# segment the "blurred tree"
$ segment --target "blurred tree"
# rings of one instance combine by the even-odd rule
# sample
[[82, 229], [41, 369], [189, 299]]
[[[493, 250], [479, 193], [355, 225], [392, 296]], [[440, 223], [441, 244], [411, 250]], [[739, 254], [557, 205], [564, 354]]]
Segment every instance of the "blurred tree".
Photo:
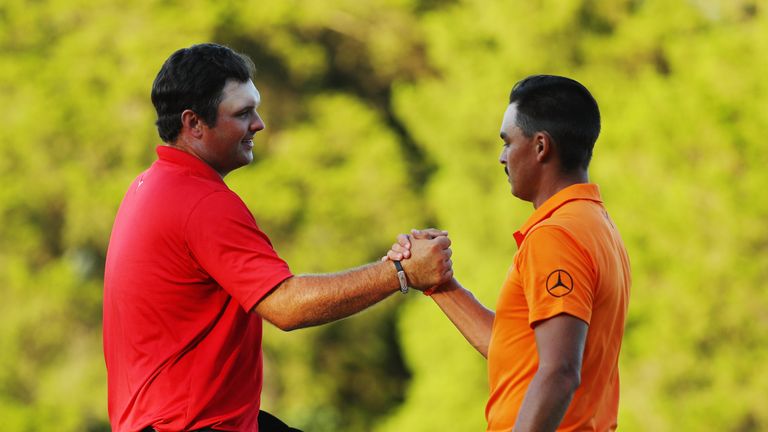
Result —
[[[768, 332], [763, 314], [768, 304], [761, 280], [768, 267], [765, 243], [766, 191], [754, 188], [768, 179], [757, 166], [767, 161], [756, 132], [766, 126], [766, 86], [761, 77], [765, 70], [766, 16], [756, 2], [569, 1], [525, 3], [466, 1], [459, 7], [436, 11], [424, 21], [427, 57], [440, 74], [395, 89], [397, 114], [438, 168], [427, 184], [425, 196], [442, 226], [452, 232], [457, 275], [491, 307], [513, 253], [511, 234], [531, 211], [510, 198], [501, 170], [493, 171], [499, 149], [491, 150], [508, 92], [514, 82], [530, 73], [559, 73], [575, 77], [593, 90], [602, 107], [605, 129], [596, 149], [591, 177], [600, 183], [609, 208], [625, 236], [634, 265], [635, 281], [622, 365], [623, 385], [620, 425], [629, 430], [760, 430], [766, 426], [765, 374], [758, 365], [766, 360]], [[414, 376], [407, 403], [379, 430], [476, 430], [482, 427], [482, 407], [488, 394], [483, 369], [468, 373], [467, 364], [481, 360], [467, 348], [444, 342], [453, 326], [445, 319], [411, 330], [436, 308], [428, 302], [408, 305], [402, 319], [406, 356]], [[429, 403], [431, 417], [424, 419], [424, 403]], [[432, 358], [452, 359], [435, 364]]]
[[[257, 82], [265, 96], [264, 111], [271, 128], [262, 135], [258, 166], [230, 176], [229, 183], [242, 194], [296, 271], [333, 271], [379, 258], [400, 230], [425, 224], [426, 216], [419, 208], [414, 192], [422, 183], [407, 174], [413, 167], [423, 179], [427, 170], [409, 150], [406, 133], [395, 124], [389, 108], [388, 81], [403, 68], [413, 68], [412, 55], [372, 81], [373, 61], [385, 60], [369, 52], [368, 41], [348, 32], [369, 32], [373, 14], [387, 9], [386, 3], [371, 11], [359, 8], [318, 19], [305, 16], [301, 8], [281, 9], [279, 1], [260, 9], [261, 33], [252, 33], [246, 16], [232, 14], [242, 6], [200, 1], [189, 4], [145, 1], [93, 4], [50, 0], [36, 3], [12, 2], [2, 5], [2, 88], [14, 109], [8, 119], [13, 134], [2, 143], [2, 219], [1, 257], [4, 306], [1, 365], [5, 366], [0, 378], [0, 424], [15, 430], [46, 430], [53, 423], [60, 430], [105, 429], [105, 379], [99, 338], [101, 283], [104, 254], [114, 212], [128, 182], [154, 159], [153, 147], [158, 141], [152, 124], [154, 117], [148, 96], [152, 80], [162, 61], [177, 48], [212, 38], [250, 53], [261, 69]], [[265, 394], [266, 403], [287, 411], [298, 424], [310, 428], [361, 430], [402, 400], [408, 373], [399, 353], [394, 324], [397, 303], [390, 302], [383, 307], [327, 328], [287, 335], [268, 329], [267, 356], [272, 373]], [[68, 392], [85, 388], [92, 389], [80, 397], [66, 397]], [[293, 63], [317, 52], [314, 71], [311, 62]], [[393, 8], [392, 21], [410, 16]], [[305, 7], [323, 11], [320, 1]]]
[[[183, 3], [164, 1], [5, 0], [0, 6], [0, 92], [8, 108], [1, 122], [7, 132], [0, 144], [0, 425], [8, 430], [108, 430], [100, 330], [103, 259], [114, 214], [128, 182], [153, 160], [158, 141], [148, 92], [162, 61], [177, 48], [209, 40], [228, 44], [254, 57], [267, 128], [257, 140], [257, 162], [227, 177], [295, 272], [334, 271], [378, 258], [401, 230], [434, 224], [452, 232], [456, 275], [491, 308], [515, 251], [512, 235], [532, 209], [511, 197], [498, 161], [498, 129], [511, 84], [531, 73], [556, 73], [572, 76], [591, 88], [601, 105], [605, 127], [596, 148], [592, 172], [629, 247], [636, 278], [622, 359], [622, 402], [619, 422], [623, 430], [762, 430], [768, 428], [768, 374], [760, 365], [768, 359], [768, 296], [761, 281], [768, 276], [768, 176], [762, 136], [767, 126], [768, 20], [763, 2], [744, 0], [572, 0], [525, 2], [462, 0], [292, 0], [252, 2], [197, 0]], [[264, 406], [307, 430], [389, 431], [482, 430], [487, 389], [485, 364], [427, 297], [394, 297], [380, 306], [334, 325], [286, 334], [266, 328]]]
[[[183, 22], [168, 19], [169, 9], [145, 0], [122, 4], [53, 0], [33, 2], [10, 0], [0, 4], [0, 86], [8, 111], [2, 122], [6, 133], [0, 144], [0, 280], [0, 329], [0, 427], [17, 431], [52, 430], [109, 430], [106, 418], [106, 386], [100, 335], [102, 275], [105, 249], [115, 211], [128, 182], [153, 159], [151, 143], [157, 141], [148, 95], [154, 73], [171, 50], [207, 36], [206, 16], [191, 17]], [[157, 34], [168, 34], [158, 41]]]

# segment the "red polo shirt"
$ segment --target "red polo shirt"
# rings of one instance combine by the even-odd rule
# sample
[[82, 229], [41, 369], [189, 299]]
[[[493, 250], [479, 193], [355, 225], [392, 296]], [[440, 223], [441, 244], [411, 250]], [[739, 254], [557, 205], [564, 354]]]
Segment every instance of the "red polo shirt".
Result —
[[103, 337], [108, 379], [108, 408], [113, 431], [136, 431], [150, 425], [160, 431], [178, 431], [207, 427], [235, 431], [256, 431], [262, 380], [262, 319], [251, 309], [272, 289], [291, 275], [288, 265], [278, 256], [241, 199], [227, 187], [217, 172], [198, 158], [172, 147], [162, 146], [157, 149], [159, 159], [132, 183], [125, 196], [116, 217], [108, 249], [105, 269]]

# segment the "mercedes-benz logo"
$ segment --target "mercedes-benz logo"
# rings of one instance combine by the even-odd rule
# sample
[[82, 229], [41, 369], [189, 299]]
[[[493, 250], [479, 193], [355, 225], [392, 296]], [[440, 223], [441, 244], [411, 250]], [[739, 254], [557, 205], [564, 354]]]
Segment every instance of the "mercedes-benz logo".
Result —
[[561, 297], [570, 293], [573, 289], [573, 280], [570, 274], [566, 271], [561, 269], [556, 269], [547, 277], [546, 286], [547, 292], [554, 297]]

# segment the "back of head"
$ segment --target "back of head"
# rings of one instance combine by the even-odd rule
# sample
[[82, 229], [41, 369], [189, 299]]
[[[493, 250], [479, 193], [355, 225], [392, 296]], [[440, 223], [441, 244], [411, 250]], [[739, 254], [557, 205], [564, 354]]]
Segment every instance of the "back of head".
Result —
[[222, 91], [227, 81], [231, 79], [246, 83], [253, 76], [254, 64], [248, 57], [225, 46], [214, 44], [199, 44], [176, 51], [164, 63], [154, 81], [151, 96], [158, 118], [156, 123], [161, 139], [166, 142], [175, 142], [181, 129], [181, 115], [184, 110], [190, 109], [200, 116], [207, 125], [215, 127], [218, 106], [221, 101]]
[[516, 123], [528, 137], [537, 132], [543, 131], [548, 133], [552, 139], [563, 169], [568, 172], [578, 169], [587, 169], [591, 158], [594, 145], [599, 135], [601, 126], [599, 109], [597, 103], [591, 94], [583, 85], [572, 79], [559, 76], [545, 75], [534, 75], [521, 80], [512, 89], [509, 102], [516, 104], [517, 114]]

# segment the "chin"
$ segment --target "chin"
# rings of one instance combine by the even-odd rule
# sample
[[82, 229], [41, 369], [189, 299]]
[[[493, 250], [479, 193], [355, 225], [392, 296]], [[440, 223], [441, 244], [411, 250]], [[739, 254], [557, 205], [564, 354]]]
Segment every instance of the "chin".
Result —
[[244, 166], [249, 164], [253, 162], [254, 158], [253, 153], [252, 151], [246, 151], [248, 152], [244, 152], [241, 158], [242, 165]]

